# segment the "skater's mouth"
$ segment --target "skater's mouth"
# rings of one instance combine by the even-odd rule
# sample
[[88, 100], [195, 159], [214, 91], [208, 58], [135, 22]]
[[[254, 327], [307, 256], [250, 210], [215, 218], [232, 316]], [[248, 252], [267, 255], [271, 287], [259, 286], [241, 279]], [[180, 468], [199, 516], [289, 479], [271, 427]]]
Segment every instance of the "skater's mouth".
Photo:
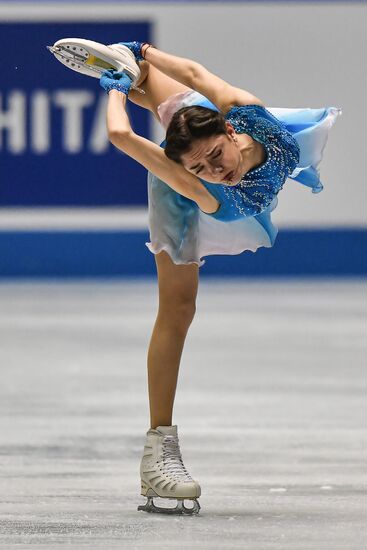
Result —
[[231, 171], [225, 175], [225, 177], [221, 180], [224, 182], [231, 182], [234, 174], [234, 171], [233, 170]]

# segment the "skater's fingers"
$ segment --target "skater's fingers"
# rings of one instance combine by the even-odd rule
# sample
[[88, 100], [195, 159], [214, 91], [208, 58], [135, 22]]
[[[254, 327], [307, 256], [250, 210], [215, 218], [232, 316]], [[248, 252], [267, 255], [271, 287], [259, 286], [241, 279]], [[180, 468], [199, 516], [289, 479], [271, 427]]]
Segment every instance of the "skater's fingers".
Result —
[[102, 73], [101, 77], [114, 78], [114, 74], [112, 74], [116, 71], [110, 70], [106, 70]]
[[108, 94], [113, 88], [127, 95], [131, 89], [132, 79], [122, 71], [122, 72], [115, 71], [111, 70], [107, 70], [102, 73], [100, 80], [100, 85]]
[[113, 75], [113, 79], [116, 80], [123, 80], [127, 79], [131, 81], [133, 80], [123, 71], [117, 72], [119, 71], [112, 71]]

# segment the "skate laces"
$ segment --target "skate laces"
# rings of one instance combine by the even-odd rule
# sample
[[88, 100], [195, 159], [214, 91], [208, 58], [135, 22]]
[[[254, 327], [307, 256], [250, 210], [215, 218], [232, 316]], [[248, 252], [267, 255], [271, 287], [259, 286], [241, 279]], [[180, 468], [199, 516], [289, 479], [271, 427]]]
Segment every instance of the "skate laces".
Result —
[[183, 463], [179, 446], [178, 437], [170, 435], [165, 435], [163, 441], [163, 463], [167, 472], [176, 478], [185, 481], [193, 481], [192, 477], [188, 473]]

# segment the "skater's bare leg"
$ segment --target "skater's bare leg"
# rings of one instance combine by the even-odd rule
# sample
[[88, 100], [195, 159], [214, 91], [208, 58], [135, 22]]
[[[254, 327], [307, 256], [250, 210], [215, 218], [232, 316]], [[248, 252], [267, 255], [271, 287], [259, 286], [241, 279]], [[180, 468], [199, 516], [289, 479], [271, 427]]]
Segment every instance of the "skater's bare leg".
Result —
[[[150, 408], [151, 428], [172, 425], [172, 415], [180, 362], [186, 335], [195, 313], [195, 307], [198, 285], [198, 266], [194, 264], [179, 266], [174, 264], [165, 251], [155, 255], [158, 276], [159, 294], [159, 308], [148, 351], [148, 377]], [[129, 94], [129, 99], [138, 105], [150, 110], [158, 119], [157, 107], [171, 95], [189, 90], [190, 89], [167, 76], [144, 60], [139, 65], [142, 74], [137, 85], [145, 91], [144, 95], [132, 89]]]
[[146, 61], [141, 61], [139, 65], [141, 72], [141, 76], [137, 84], [140, 88], [144, 90], [146, 94], [142, 94], [135, 90], [131, 90], [128, 97], [133, 103], [150, 110], [158, 119], [157, 107], [171, 95], [189, 90], [189, 88], [164, 74]]
[[151, 429], [160, 426], [172, 426], [172, 414], [181, 356], [186, 336], [195, 313], [195, 308], [198, 285], [198, 268], [197, 264], [183, 265], [177, 265], [173, 263], [169, 255], [163, 251], [155, 256], [158, 274], [159, 296], [159, 308], [148, 351], [148, 377], [151, 423]]

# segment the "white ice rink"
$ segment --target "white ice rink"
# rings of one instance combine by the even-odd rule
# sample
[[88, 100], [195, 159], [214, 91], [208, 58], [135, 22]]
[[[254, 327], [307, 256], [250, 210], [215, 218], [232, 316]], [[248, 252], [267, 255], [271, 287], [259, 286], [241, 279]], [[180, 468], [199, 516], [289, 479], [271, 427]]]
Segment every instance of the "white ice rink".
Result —
[[363, 550], [367, 544], [367, 281], [256, 281], [202, 280], [198, 300], [198, 312], [188, 336], [182, 362], [173, 421], [178, 425], [182, 454], [188, 470], [202, 485], [201, 512], [197, 517], [158, 516], [136, 511], [145, 500], [140, 494], [139, 466], [149, 419], [146, 374], [146, 350], [155, 316], [157, 302], [155, 282], [0, 284], [0, 353], [1, 375], [0, 400], [0, 548], [53, 550], [61, 545], [71, 549], [325, 550]]

